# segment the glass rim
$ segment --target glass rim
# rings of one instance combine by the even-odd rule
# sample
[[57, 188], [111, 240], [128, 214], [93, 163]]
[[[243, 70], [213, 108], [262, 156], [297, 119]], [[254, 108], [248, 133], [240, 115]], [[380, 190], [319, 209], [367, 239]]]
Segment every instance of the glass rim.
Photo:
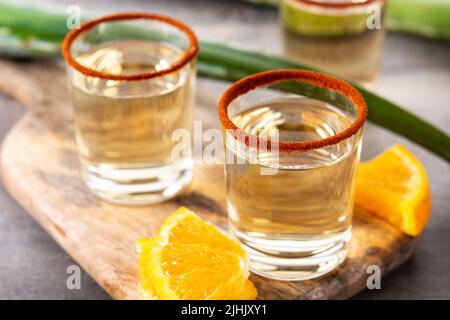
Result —
[[292, 0], [295, 2], [303, 3], [309, 5], [314, 5], [320, 7], [338, 9], [343, 9], [352, 7], [363, 6], [369, 5], [370, 3], [377, 2], [385, 2], [385, 0], [360, 0], [357, 2], [347, 2], [343, 1], [337, 2], [319, 1], [315, 0]]
[[[135, 12], [119, 13], [105, 16], [85, 22], [77, 29], [72, 29], [65, 37], [61, 47], [62, 54], [65, 61], [72, 67], [84, 75], [108, 80], [125, 81], [130, 81], [145, 80], [163, 76], [179, 70], [196, 57], [199, 51], [199, 46], [197, 38], [195, 34], [188, 26], [176, 19], [166, 16], [153, 13]], [[188, 37], [189, 44], [188, 48], [184, 50], [182, 56], [176, 61], [169, 68], [165, 69], [139, 73], [135, 74], [115, 74], [99, 71], [85, 66], [77, 62], [70, 52], [73, 42], [81, 35], [89, 31], [94, 27], [104, 22], [108, 22], [126, 20], [137, 20], [139, 19], [160, 21], [160, 22], [173, 26], [184, 33]]]
[[257, 135], [250, 134], [239, 128], [230, 118], [228, 114], [228, 110], [231, 103], [240, 96], [254, 89], [276, 83], [287, 81], [307, 82], [316, 86], [329, 89], [337, 92], [351, 100], [355, 106], [357, 114], [355, 120], [345, 130], [341, 131], [334, 135], [323, 139], [307, 141], [280, 141], [276, 143], [280, 152], [289, 153], [296, 153], [325, 147], [336, 144], [358, 133], [364, 124], [368, 113], [367, 105], [361, 94], [351, 85], [343, 80], [314, 71], [299, 69], [277, 69], [258, 73], [245, 77], [234, 83], [224, 92], [219, 102], [218, 111], [219, 119], [224, 129], [228, 129], [232, 131], [233, 138], [242, 142], [250, 148], [250, 141], [256, 141], [257, 146], [265, 145], [270, 151], [272, 148], [272, 142]]

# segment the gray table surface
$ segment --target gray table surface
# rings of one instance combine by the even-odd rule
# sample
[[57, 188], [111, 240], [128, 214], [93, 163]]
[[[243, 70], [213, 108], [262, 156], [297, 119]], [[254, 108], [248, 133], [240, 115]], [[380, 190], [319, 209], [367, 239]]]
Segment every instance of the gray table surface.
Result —
[[[70, 290], [66, 288], [66, 268], [76, 263], [6, 192], [0, 184], [0, 299], [109, 299], [108, 295], [82, 270], [81, 290]], [[394, 272], [382, 279], [382, 289], [362, 292], [355, 299], [450, 299], [450, 167], [447, 163], [421, 148], [381, 128], [368, 124], [365, 133], [362, 159], [368, 159], [395, 143], [400, 142], [412, 150], [425, 165], [431, 182], [433, 201], [433, 216], [413, 257]], [[393, 100], [449, 132], [450, 118], [450, 44], [416, 37], [389, 33], [386, 42], [382, 74], [373, 90]], [[55, 4], [64, 10], [66, 4], [79, 4], [83, 12], [95, 10], [98, 14], [123, 10], [146, 10], [168, 14], [179, 18], [191, 25], [202, 39], [220, 41], [273, 53], [280, 53], [280, 33], [276, 11], [272, 8], [257, 8], [238, 1], [188, 0], [117, 1], [95, 2], [95, 8], [85, 0], [62, 0], [56, 1], [41, 1], [47, 4]], [[0, 95], [0, 140], [24, 112], [22, 106], [10, 98]]]

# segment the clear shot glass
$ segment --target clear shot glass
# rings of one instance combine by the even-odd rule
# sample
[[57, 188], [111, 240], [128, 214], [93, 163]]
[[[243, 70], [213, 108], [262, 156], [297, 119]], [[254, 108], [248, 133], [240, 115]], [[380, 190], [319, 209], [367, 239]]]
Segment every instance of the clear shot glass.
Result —
[[193, 162], [190, 153], [174, 158], [172, 151], [176, 143], [172, 138], [172, 134], [176, 129], [192, 130], [196, 68], [195, 61], [198, 51], [198, 43], [195, 35], [189, 27], [172, 18], [150, 13], [124, 13], [107, 16], [87, 22], [67, 35], [61, 48], [66, 62], [74, 114], [76, 137], [81, 163], [81, 170], [84, 181], [94, 194], [113, 203], [129, 205], [138, 205], [154, 203], [173, 197], [191, 180]]
[[[249, 253], [251, 271], [266, 277], [281, 280], [302, 280], [314, 278], [330, 272], [345, 259], [351, 235], [351, 228], [356, 170], [359, 160], [362, 133], [367, 111], [366, 105], [360, 93], [346, 82], [326, 75], [310, 71], [285, 69], [259, 73], [242, 79], [227, 89], [219, 102], [219, 117], [223, 128], [225, 152], [225, 165], [228, 211], [231, 232], [245, 247]], [[280, 88], [296, 93], [287, 93]]]
[[387, 0], [280, 0], [280, 14], [283, 27], [283, 47], [286, 56], [301, 63], [310, 64], [320, 69], [359, 83], [366, 86], [371, 86], [378, 76], [382, 61], [385, 33], [384, 21], [387, 4]]

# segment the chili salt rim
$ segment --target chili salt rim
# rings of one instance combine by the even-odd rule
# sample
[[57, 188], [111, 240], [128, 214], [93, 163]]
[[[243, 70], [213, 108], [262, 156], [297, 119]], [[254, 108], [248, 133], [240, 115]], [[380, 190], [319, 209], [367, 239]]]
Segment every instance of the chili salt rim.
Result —
[[[175, 19], [165, 16], [153, 13], [133, 12], [128, 13], [120, 13], [106, 16], [83, 23], [79, 29], [72, 29], [65, 37], [61, 47], [63, 57], [68, 64], [83, 74], [89, 76], [108, 80], [125, 81], [131, 81], [144, 80], [153, 78], [163, 76], [176, 71], [182, 68], [198, 55], [199, 48], [198, 41], [193, 31], [185, 24]], [[189, 47], [184, 52], [180, 59], [179, 59], [167, 69], [160, 70], [127, 75], [121, 74], [114, 74], [98, 71], [84, 66], [76, 61], [70, 53], [71, 45], [78, 36], [89, 31], [94, 27], [101, 23], [105, 22], [125, 20], [133, 20], [138, 19], [156, 20], [174, 26], [186, 35], [189, 41]]]
[[304, 3], [305, 4], [310, 5], [314, 5], [320, 7], [330, 8], [341, 9], [352, 7], [363, 6], [368, 5], [374, 2], [385, 2], [385, 0], [366, 0], [362, 2], [320, 2], [313, 0], [294, 0], [294, 2]]
[[277, 69], [254, 74], [246, 77], [232, 84], [223, 94], [219, 102], [218, 112], [220, 121], [224, 129], [230, 129], [234, 138], [250, 146], [250, 138], [257, 143], [258, 148], [263, 143], [270, 151], [272, 145], [271, 141], [254, 135], [249, 134], [235, 125], [228, 116], [228, 106], [238, 97], [258, 87], [265, 86], [280, 82], [293, 80], [300, 82], [308, 82], [317, 86], [330, 89], [339, 93], [350, 99], [355, 105], [357, 110], [357, 114], [356, 118], [349, 127], [333, 136], [324, 139], [300, 142], [290, 141], [282, 141], [277, 143], [280, 152], [289, 153], [296, 153], [321, 148], [335, 144], [347, 139], [358, 132], [363, 126], [367, 116], [368, 110], [365, 101], [359, 92], [352, 86], [346, 82], [336, 78], [317, 72], [299, 69]]

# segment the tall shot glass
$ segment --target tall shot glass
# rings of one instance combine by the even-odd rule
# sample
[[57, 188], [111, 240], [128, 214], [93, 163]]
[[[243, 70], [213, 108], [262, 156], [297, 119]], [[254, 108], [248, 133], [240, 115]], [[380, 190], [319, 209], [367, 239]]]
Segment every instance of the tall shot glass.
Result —
[[386, 9], [389, 0], [280, 0], [280, 19], [283, 26], [283, 31], [282, 35], [284, 52], [287, 57], [302, 63], [315, 66], [323, 70], [370, 87], [376, 80], [380, 72], [384, 46]]
[[[311, 71], [287, 69], [262, 72], [242, 79], [227, 89], [219, 102], [219, 117], [224, 130], [225, 164], [228, 210], [231, 231], [249, 251], [251, 271], [266, 277], [281, 280], [301, 280], [314, 278], [330, 272], [345, 259], [350, 238], [356, 170], [359, 160], [363, 124], [367, 114], [366, 105], [361, 95], [350, 85], [338, 79]], [[292, 94], [279, 91], [281, 87], [297, 94]]]
[[62, 50], [67, 65], [69, 82], [74, 112], [76, 135], [81, 163], [82, 176], [87, 185], [96, 195], [111, 202], [130, 205], [154, 203], [174, 196], [191, 180], [192, 159], [190, 154], [175, 159], [172, 155], [172, 150], [176, 143], [172, 140], [172, 132], [177, 129], [191, 130], [195, 85], [195, 59], [198, 52], [198, 41], [191, 29], [182, 23], [172, 18], [150, 13], [121, 13], [90, 21], [71, 31], [64, 40]]

